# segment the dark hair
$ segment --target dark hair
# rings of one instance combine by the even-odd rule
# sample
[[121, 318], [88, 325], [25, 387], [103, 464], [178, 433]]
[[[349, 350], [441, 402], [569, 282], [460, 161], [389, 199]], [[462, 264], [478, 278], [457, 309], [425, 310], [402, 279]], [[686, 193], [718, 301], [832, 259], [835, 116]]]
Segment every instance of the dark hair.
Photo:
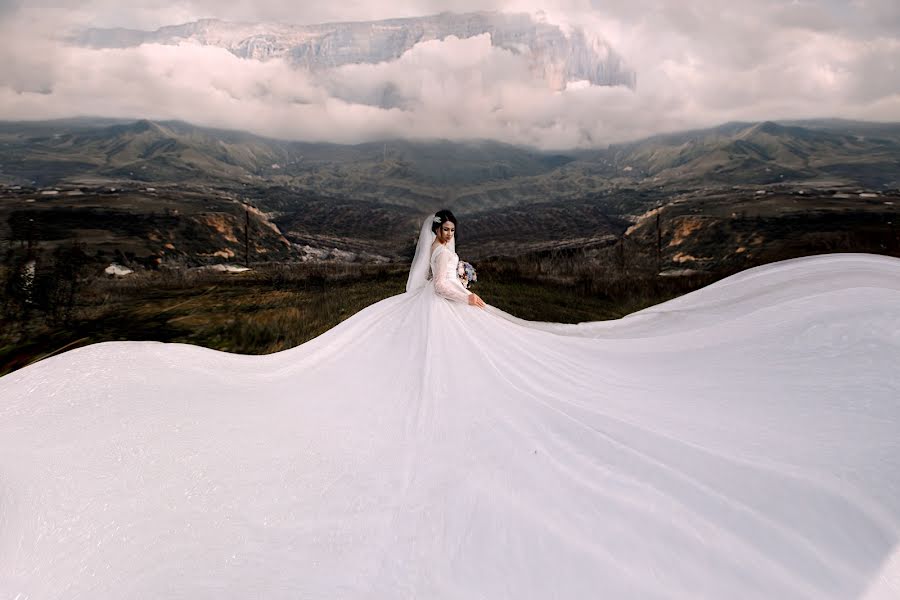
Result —
[[453, 213], [448, 210], [444, 209], [439, 211], [435, 213], [435, 217], [439, 218], [441, 222], [432, 222], [432, 232], [436, 232], [447, 220], [458, 226], [456, 218]]

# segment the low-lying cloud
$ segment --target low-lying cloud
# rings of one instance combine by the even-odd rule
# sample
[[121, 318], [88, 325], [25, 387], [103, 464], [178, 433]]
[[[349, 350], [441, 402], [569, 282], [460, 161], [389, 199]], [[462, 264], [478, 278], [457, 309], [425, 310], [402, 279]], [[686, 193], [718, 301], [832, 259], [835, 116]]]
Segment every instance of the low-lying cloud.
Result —
[[[242, 4], [223, 11], [211, 2], [168, 4], [148, 2], [124, 8], [105, 0], [54, 4], [54, 8], [0, 4], [4, 41], [0, 57], [0, 119], [41, 119], [88, 115], [132, 118], [179, 119], [201, 125], [245, 130], [281, 138], [348, 143], [396, 137], [465, 139], [485, 138], [552, 149], [598, 146], [657, 133], [712, 125], [734, 120], [835, 117], [900, 121], [900, 33], [900, 7], [888, 0], [802, 0], [791, 3], [763, 0], [746, 7], [720, 0], [617, 0], [595, 3], [560, 0], [544, 10], [547, 19], [564, 27], [580, 25], [608, 40], [637, 73], [637, 88], [591, 86], [575, 82], [558, 92], [535, 75], [525, 56], [492, 45], [487, 34], [466, 39], [450, 38], [419, 43], [393, 62], [351, 65], [310, 73], [278, 59], [263, 62], [241, 59], [221, 48], [185, 43], [177, 46], [150, 44], [125, 49], [90, 49], [70, 46], [61, 41], [72, 26], [117, 24], [153, 30], [164, 17], [170, 24], [205, 17], [267, 22], [347, 21], [433, 13], [450, 7], [437, 1], [428, 6], [375, 3], [320, 7], [289, 19], [290, 3], [264, 2], [252, 9]], [[453, 10], [504, 9], [536, 11], [540, 7], [523, 2], [479, 2]]]

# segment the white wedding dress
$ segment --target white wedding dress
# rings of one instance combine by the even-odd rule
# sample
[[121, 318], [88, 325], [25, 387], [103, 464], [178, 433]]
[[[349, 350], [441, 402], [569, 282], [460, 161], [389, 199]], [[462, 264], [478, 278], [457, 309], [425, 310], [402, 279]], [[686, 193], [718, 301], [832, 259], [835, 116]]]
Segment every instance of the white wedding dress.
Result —
[[900, 259], [854, 254], [811, 257], [759, 267], [617, 321], [565, 325], [522, 321], [494, 307], [473, 308], [453, 276], [457, 255], [449, 245], [414, 261], [408, 291], [375, 303], [302, 346], [267, 356], [235, 355], [183, 344], [109, 341], [62, 353], [0, 378], [0, 598], [256, 598], [589, 599], [602, 598], [853, 599], [900, 598], [900, 552]]

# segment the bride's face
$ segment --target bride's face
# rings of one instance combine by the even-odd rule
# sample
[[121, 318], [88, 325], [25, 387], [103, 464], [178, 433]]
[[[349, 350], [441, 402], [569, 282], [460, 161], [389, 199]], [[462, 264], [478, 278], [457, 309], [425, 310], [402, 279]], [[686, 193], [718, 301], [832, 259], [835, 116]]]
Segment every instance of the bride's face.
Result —
[[449, 221], [445, 221], [438, 230], [437, 236], [441, 244], [445, 244], [449, 242], [453, 237], [455, 233], [455, 225]]

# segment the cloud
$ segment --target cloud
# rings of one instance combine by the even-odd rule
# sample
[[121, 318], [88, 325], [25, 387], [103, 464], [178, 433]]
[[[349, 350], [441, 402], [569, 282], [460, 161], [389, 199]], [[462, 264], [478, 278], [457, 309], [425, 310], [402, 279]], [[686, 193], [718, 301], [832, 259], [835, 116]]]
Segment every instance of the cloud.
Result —
[[[0, 57], [0, 119], [34, 119], [84, 115], [184, 120], [202, 125], [247, 130], [275, 137], [347, 143], [394, 137], [488, 138], [551, 149], [598, 146], [664, 132], [740, 120], [828, 117], [900, 120], [900, 9], [894, 0], [798, 0], [788, 3], [765, 0], [742, 4], [716, 0], [610, 0], [593, 4], [586, 0], [559, 0], [544, 9], [543, 18], [567, 28], [580, 25], [608, 40], [638, 73], [637, 90], [576, 84], [556, 92], [535, 76], [534, 68], [522, 55], [492, 46], [488, 35], [427, 41], [416, 45], [395, 61], [342, 67], [310, 74], [279, 60], [260, 62], [240, 59], [222, 49], [189, 44], [102, 50], [70, 47], [60, 41], [62, 32], [83, 24], [148, 28], [209, 17], [246, 21], [316, 22], [358, 20], [431, 14], [451, 7], [446, 2], [322, 3], [298, 11], [294, 3], [276, 1], [222, 5], [205, 0], [176, 3], [147, 1], [125, 6], [106, 0], [41, 5], [39, 0], [27, 7], [0, 3], [2, 45]], [[536, 11], [528, 0], [453, 3], [453, 10], [504, 9]]]

